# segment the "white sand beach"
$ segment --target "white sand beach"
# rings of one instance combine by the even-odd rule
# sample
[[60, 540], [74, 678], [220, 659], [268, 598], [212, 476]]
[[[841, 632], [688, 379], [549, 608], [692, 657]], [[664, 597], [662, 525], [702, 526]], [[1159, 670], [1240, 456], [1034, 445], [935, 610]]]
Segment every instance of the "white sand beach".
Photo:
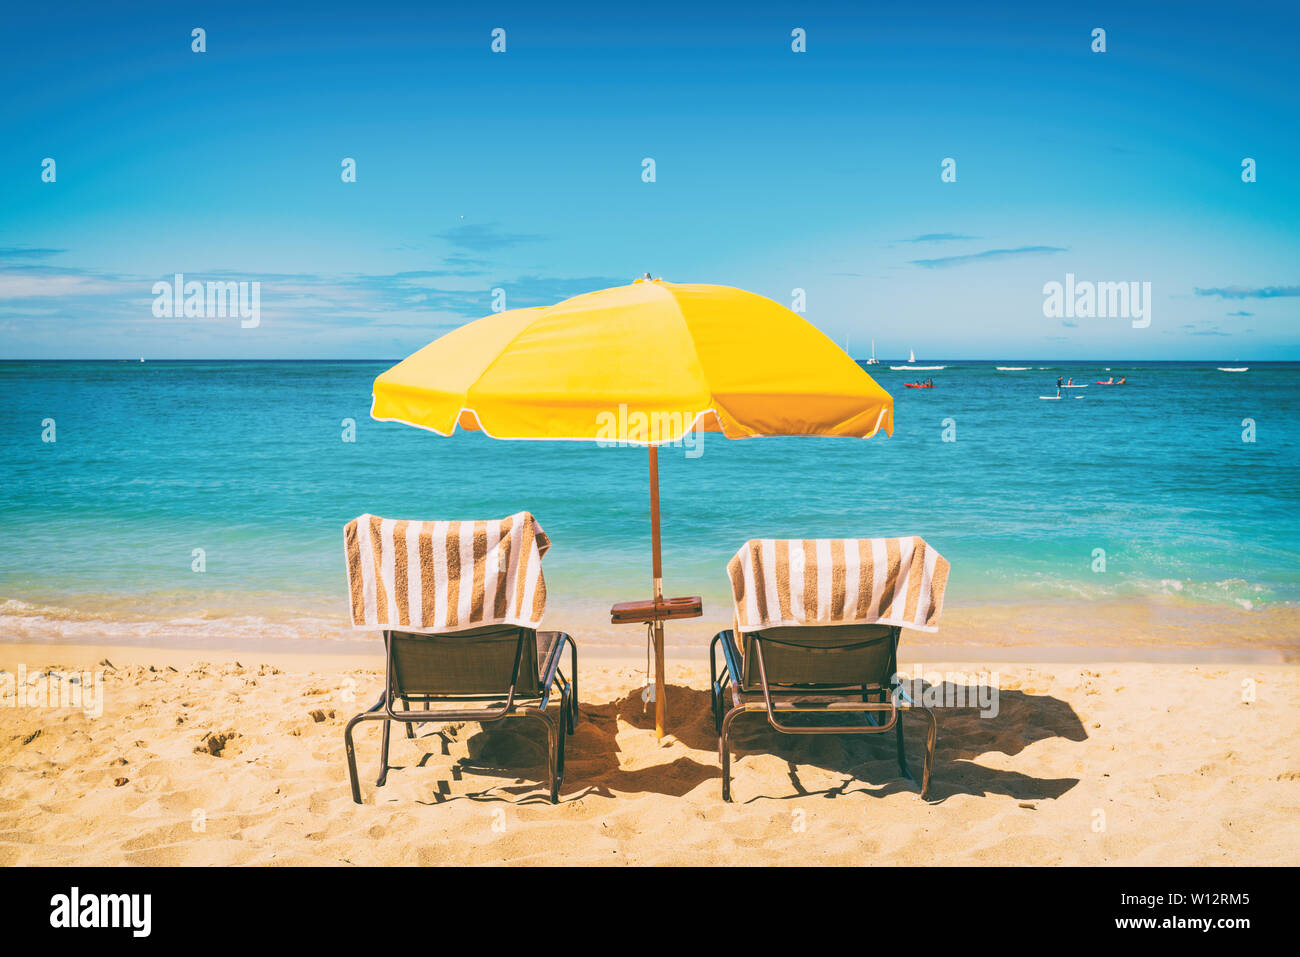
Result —
[[[586, 865], [650, 864], [1293, 864], [1300, 855], [1300, 763], [1293, 743], [1300, 728], [1300, 671], [1285, 664], [927, 662], [925, 672], [997, 673], [999, 714], [982, 719], [974, 708], [942, 709], [931, 803], [921, 801], [916, 783], [899, 777], [890, 739], [778, 736], [756, 715], [737, 734], [733, 804], [723, 804], [704, 655], [668, 658], [670, 737], [658, 743], [640, 698], [644, 659], [589, 655], [581, 668], [581, 722], [570, 744], [560, 804], [546, 800], [540, 727], [526, 722], [420, 729], [413, 741], [396, 732], [388, 784], [377, 790], [378, 725], [362, 726], [358, 738], [364, 805], [351, 801], [344, 758], [342, 724], [378, 694], [382, 655], [204, 654], [139, 648], [0, 644], [0, 671], [103, 671], [103, 712], [96, 718], [71, 708], [8, 708], [0, 735], [0, 864], [553, 864]], [[910, 719], [909, 748], [913, 769], [920, 769], [920, 719]]]

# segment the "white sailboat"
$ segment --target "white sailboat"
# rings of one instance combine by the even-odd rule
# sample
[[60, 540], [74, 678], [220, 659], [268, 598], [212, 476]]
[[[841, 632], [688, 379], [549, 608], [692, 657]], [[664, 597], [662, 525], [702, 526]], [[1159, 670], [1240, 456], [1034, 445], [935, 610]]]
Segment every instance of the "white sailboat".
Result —
[[907, 365], [889, 366], [893, 370], [929, 371], [946, 369], [945, 365], [916, 365], [915, 353], [913, 349], [909, 349], [909, 359]]
[[871, 356], [866, 362], [867, 365], [874, 365], [879, 364], [879, 360], [876, 357], [875, 352], [874, 339], [872, 339]]

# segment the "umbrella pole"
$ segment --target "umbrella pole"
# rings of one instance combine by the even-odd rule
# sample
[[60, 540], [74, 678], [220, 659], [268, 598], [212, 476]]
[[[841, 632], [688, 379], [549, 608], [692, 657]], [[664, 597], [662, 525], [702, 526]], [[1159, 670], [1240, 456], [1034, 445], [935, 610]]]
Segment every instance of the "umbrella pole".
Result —
[[653, 627], [653, 636], [655, 667], [656, 738], [662, 738], [665, 732], [666, 716], [666, 697], [664, 677], [664, 631], [663, 620], [658, 617], [658, 605], [662, 602], [663, 594], [661, 552], [658, 465], [657, 446], [649, 445], [649, 474], [651, 517], [652, 569], [656, 615]]

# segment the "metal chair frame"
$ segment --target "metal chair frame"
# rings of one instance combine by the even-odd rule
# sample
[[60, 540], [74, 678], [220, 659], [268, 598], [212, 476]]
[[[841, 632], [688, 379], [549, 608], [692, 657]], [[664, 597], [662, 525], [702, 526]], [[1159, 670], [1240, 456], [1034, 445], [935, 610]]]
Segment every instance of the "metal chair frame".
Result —
[[[891, 645], [889, 683], [853, 685], [812, 684], [793, 686], [773, 686], [768, 680], [762, 645], [773, 640], [754, 633], [753, 649], [758, 667], [761, 691], [747, 691], [742, 684], [743, 673], [733, 630], [718, 632], [710, 643], [711, 698], [721, 764], [723, 801], [731, 801], [730, 734], [733, 720], [745, 713], [764, 713], [773, 729], [784, 734], [880, 734], [895, 730], [898, 765], [903, 776], [914, 781], [907, 763], [901, 714], [905, 711], [920, 711], [928, 720], [921, 791], [921, 799], [928, 799], [934, 752], [937, 740], [937, 719], [930, 709], [910, 701], [893, 677], [901, 628], [892, 628]], [[863, 713], [864, 723], [815, 726], [794, 726], [778, 721], [777, 713], [831, 713]], [[718, 669], [718, 647], [722, 647], [722, 669]], [[732, 707], [726, 708], [726, 692], [730, 692]], [[813, 701], [815, 696], [834, 700]], [[887, 713], [887, 721], [877, 717]], [[774, 642], [789, 646], [789, 642]]]
[[[414, 738], [414, 724], [473, 721], [485, 724], [511, 717], [538, 719], [546, 728], [550, 801], [557, 804], [564, 773], [565, 735], [574, 733], [578, 719], [577, 690], [577, 646], [568, 633], [558, 633], [549, 655], [546, 672], [538, 678], [540, 693], [527, 695], [516, 701], [520, 665], [526, 641], [536, 641], [536, 631], [520, 629], [509, 687], [504, 691], [505, 703], [491, 708], [432, 709], [431, 704], [441, 702], [462, 704], [500, 700], [501, 694], [412, 693], [402, 687], [393, 652], [393, 631], [384, 631], [386, 659], [385, 689], [377, 702], [348, 721], [344, 730], [346, 754], [353, 801], [362, 804], [352, 731], [363, 721], [383, 721], [379, 772], [375, 786], [384, 787], [389, 769], [390, 724], [395, 721], [406, 724], [407, 738]], [[569, 649], [572, 678], [566, 677], [559, 667], [566, 643]], [[553, 686], [558, 684], [560, 699], [558, 714], [547, 712]], [[423, 703], [423, 710], [412, 710], [412, 703]], [[404, 708], [398, 710], [394, 704], [400, 700]]]

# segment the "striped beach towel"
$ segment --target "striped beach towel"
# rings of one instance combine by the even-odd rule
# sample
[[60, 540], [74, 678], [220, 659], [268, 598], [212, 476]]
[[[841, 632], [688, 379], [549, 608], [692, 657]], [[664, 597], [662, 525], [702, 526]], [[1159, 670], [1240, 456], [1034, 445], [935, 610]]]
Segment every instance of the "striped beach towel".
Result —
[[936, 632], [950, 565], [920, 537], [860, 539], [749, 540], [728, 563], [738, 631], [745, 633], [772, 627], [853, 624], [880, 624]]
[[536, 519], [528, 512], [521, 512], [495, 521], [404, 521], [363, 514], [346, 525], [344, 531], [352, 622], [356, 628], [394, 628], [434, 635], [498, 623], [534, 628], [540, 624], [546, 604], [546, 589], [540, 561], [551, 544]]

